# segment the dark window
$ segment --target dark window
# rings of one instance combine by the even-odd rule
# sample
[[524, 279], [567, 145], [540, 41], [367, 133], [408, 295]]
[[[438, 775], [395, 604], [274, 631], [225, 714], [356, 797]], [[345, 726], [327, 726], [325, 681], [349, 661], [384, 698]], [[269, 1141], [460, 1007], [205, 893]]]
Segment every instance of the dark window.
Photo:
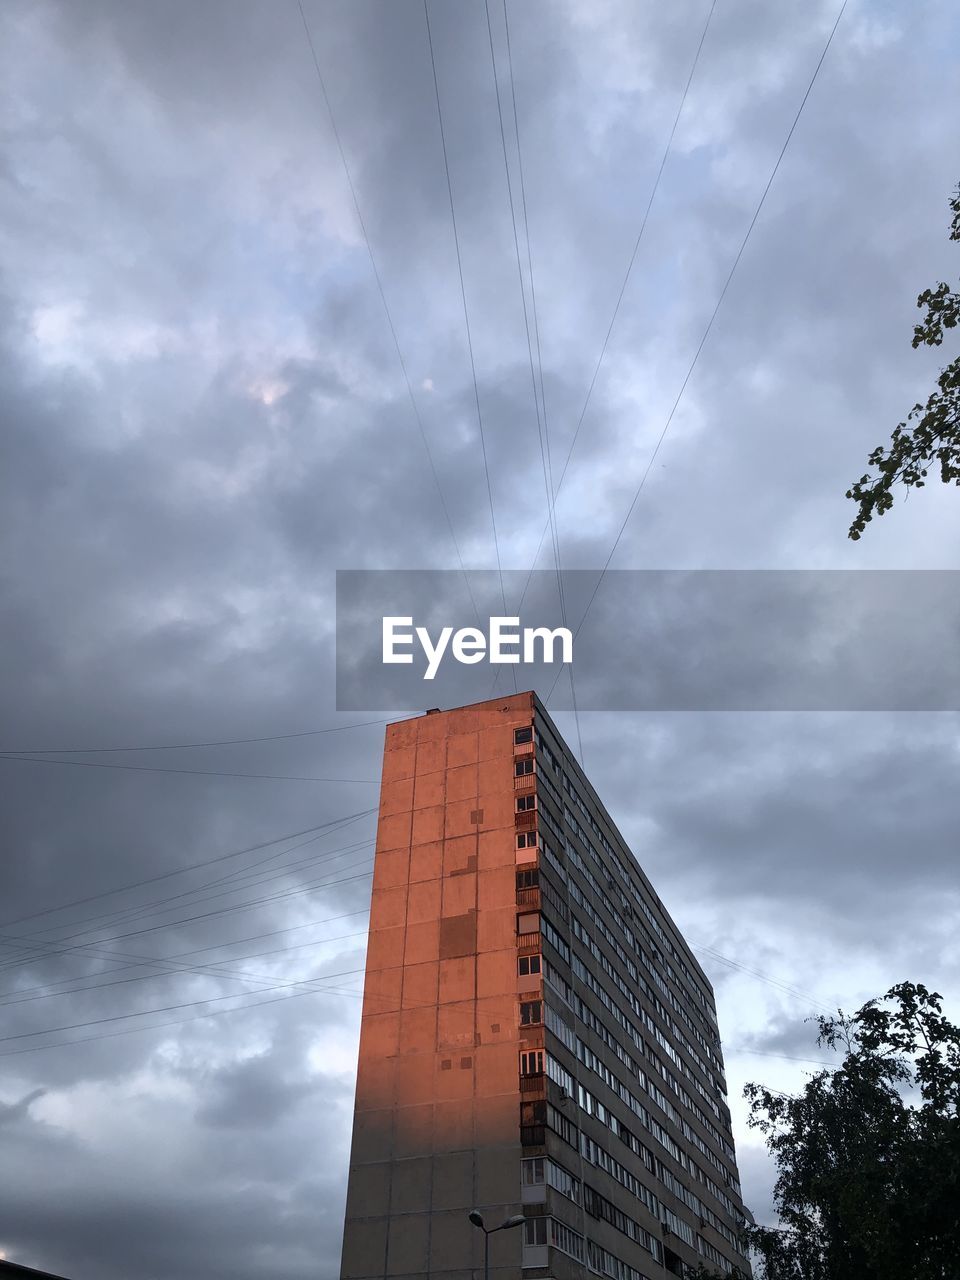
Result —
[[531, 794], [522, 795], [516, 798], [516, 811], [519, 812], [531, 811], [536, 809], [536, 795], [531, 793]]
[[535, 848], [537, 844], [537, 837], [535, 832], [522, 832], [517, 834], [516, 841], [516, 846], [518, 849], [527, 848]]
[[530, 1126], [546, 1124], [547, 1115], [547, 1105], [545, 1101], [521, 1102], [521, 1124]]
[[514, 741], [516, 745], [519, 745], [532, 742], [533, 732], [531, 727], [517, 728], [514, 733]]
[[539, 884], [539, 869], [534, 868], [516, 872], [516, 885], [518, 889], [529, 888], [536, 888]]
[[542, 1075], [544, 1070], [544, 1054], [542, 1049], [520, 1052], [520, 1074], [523, 1076]]
[[529, 1217], [525, 1219], [523, 1243], [532, 1246], [547, 1244], [547, 1221], [545, 1217]]
[[520, 777], [534, 773], [534, 763], [533, 759], [528, 757], [521, 760], [515, 761], [515, 776]]
[[542, 1021], [542, 1001], [533, 1001], [531, 1002], [523, 1002], [520, 1006], [520, 1021], [521, 1025], [539, 1025]]
[[532, 955], [522, 956], [518, 957], [518, 973], [522, 976], [538, 975], [541, 971], [541, 956], [537, 953]]

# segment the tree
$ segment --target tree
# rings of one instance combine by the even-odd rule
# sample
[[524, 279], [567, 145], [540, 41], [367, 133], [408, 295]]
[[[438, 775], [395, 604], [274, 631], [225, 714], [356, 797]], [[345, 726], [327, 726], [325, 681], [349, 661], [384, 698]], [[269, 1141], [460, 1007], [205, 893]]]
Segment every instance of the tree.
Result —
[[[898, 483], [915, 488], [924, 487], [930, 466], [938, 466], [942, 482], [960, 484], [960, 360], [959, 356], [940, 373], [938, 387], [924, 405], [917, 404], [894, 431], [888, 448], [879, 445], [868, 457], [869, 465], [878, 469], [875, 475], [865, 474], [847, 491], [846, 497], [859, 503], [858, 513], [849, 530], [849, 537], [857, 541], [874, 515], [881, 516], [893, 505], [893, 486]], [[946, 329], [955, 328], [960, 320], [960, 295], [941, 282], [919, 295], [917, 305], [926, 308], [925, 321], [915, 327], [912, 346], [940, 346]], [[960, 242], [960, 193], [959, 189], [949, 202], [953, 215], [949, 239]]]
[[841, 1067], [818, 1072], [797, 1096], [784, 1095], [754, 1083], [744, 1091], [751, 1104], [750, 1125], [762, 1131], [779, 1170], [774, 1192], [779, 1227], [748, 1226], [744, 1232], [767, 1280], [951, 1280], [960, 1277], [960, 1029], [942, 1016], [940, 996], [920, 985], [903, 983], [862, 1007], [853, 1017], [820, 1018], [818, 1043], [845, 1051]]

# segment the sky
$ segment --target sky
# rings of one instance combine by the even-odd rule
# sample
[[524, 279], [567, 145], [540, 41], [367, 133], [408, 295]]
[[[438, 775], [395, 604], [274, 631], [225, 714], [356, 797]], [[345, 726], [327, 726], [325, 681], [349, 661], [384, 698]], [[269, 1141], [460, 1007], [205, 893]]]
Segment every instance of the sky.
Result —
[[[335, 131], [296, 1], [7, 0], [0, 10], [0, 590], [3, 859], [0, 863], [0, 1255], [81, 1280], [330, 1279], [338, 1274], [384, 712], [337, 713], [334, 683], [334, 571], [343, 568], [531, 568], [547, 514], [520, 281], [532, 309], [522, 216], [518, 273], [485, 6], [432, 1], [430, 19], [476, 380], [473, 375], [422, 4], [303, 0]], [[933, 482], [850, 542], [848, 488], [950, 356], [910, 347], [918, 292], [957, 273], [947, 202], [955, 183], [957, 13], [949, 0], [849, 0], [611, 563], [619, 569], [957, 569], [960, 498]], [[605, 563], [731, 270], [838, 15], [837, 0], [717, 0], [612, 329], [611, 320], [709, 11], [705, 0], [509, 0], [510, 38], [550, 454], [558, 471], [578, 431], [556, 510], [564, 568], [598, 569]], [[745, 1200], [769, 1222], [773, 1171], [740, 1096], [747, 1080], [796, 1089], [821, 1060], [811, 1016], [857, 1005], [908, 978], [951, 995], [959, 972], [956, 875], [958, 718], [955, 713], [585, 712], [579, 721], [586, 772], [716, 985]], [[521, 198], [501, 3], [489, 9], [514, 199]]]

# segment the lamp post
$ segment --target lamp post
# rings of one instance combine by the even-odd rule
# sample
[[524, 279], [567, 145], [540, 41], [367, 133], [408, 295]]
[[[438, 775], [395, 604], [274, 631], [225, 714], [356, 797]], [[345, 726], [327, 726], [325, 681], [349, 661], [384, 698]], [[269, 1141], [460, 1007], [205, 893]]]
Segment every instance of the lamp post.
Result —
[[488, 1229], [485, 1225], [483, 1218], [479, 1211], [475, 1209], [468, 1214], [469, 1221], [484, 1232], [484, 1280], [489, 1280], [489, 1236], [495, 1232], [522, 1226], [525, 1220], [524, 1215], [514, 1215], [504, 1221], [497, 1227]]

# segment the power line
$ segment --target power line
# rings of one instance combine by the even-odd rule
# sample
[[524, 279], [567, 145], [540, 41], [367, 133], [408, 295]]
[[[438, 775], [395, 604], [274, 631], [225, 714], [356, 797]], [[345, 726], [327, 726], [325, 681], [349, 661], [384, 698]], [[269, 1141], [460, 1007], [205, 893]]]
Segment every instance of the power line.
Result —
[[[135, 930], [113, 935], [96, 943], [80, 944], [79, 948], [67, 947], [60, 950], [71, 951], [118, 941], [137, 936], [243, 910], [306, 893], [319, 888], [326, 888], [360, 879], [369, 878], [370, 870], [332, 881], [322, 881], [296, 889], [270, 895], [232, 906], [218, 909]], [[0, 942], [16, 945], [27, 945], [46, 950], [46, 954], [59, 954], [58, 946], [91, 931], [83, 930], [75, 934], [48, 941], [34, 941], [25, 935], [13, 935], [0, 938]]]
[[[366, 840], [332, 850], [326, 850], [264, 874], [264, 870], [270, 863], [329, 835], [340, 832], [361, 819], [356, 817], [341, 822], [292, 845], [249, 867], [241, 868], [224, 876], [203, 882], [179, 893], [88, 916], [42, 929], [41, 934], [60, 928], [99, 922], [96, 927], [103, 928], [106, 921], [123, 922], [144, 915], [169, 909], [169, 904], [188, 898], [195, 902], [206, 901], [287, 875], [300, 867], [327, 861], [351, 851], [369, 846], [374, 841]], [[205, 890], [236, 880], [232, 887], [217, 894], [206, 894]]]
[[192, 863], [185, 867], [161, 873], [111, 889], [106, 890], [50, 908], [1, 922], [0, 927], [7, 928], [73, 907], [79, 906], [136, 888], [158, 883], [193, 870], [227, 861], [302, 836], [336, 827], [339, 823], [367, 816], [377, 811], [373, 808], [330, 820], [324, 823], [236, 850]]
[[[547, 509], [553, 544], [558, 597], [563, 625], [567, 625], [566, 608], [563, 585], [559, 537], [553, 495], [545, 398], [543, 392], [543, 376], [529, 228], [523, 174], [512, 60], [507, 29], [507, 46], [516, 144], [528, 267], [530, 277], [532, 317], [535, 331], [540, 380], [539, 399], [535, 367], [530, 315], [527, 306], [517, 222], [517, 215], [511, 178], [489, 2], [485, 0], [485, 10], [496, 99], [500, 134], [522, 306]], [[583, 753], [579, 716], [577, 709], [572, 665], [569, 671], [581, 761]], [[506, 4], [504, 0], [504, 20], [507, 21]]]
[[[196, 1007], [202, 1004], [208, 1004], [237, 999], [237, 992], [226, 995], [210, 997], [202, 1000], [183, 1002], [125, 1014], [107, 1015], [99, 1018], [37, 1031], [17, 1033], [0, 1037], [0, 1043], [8, 1043], [25, 1039], [122, 1021], [132, 1018]], [[303, 986], [301, 982], [286, 981], [261, 989], [265, 993], [271, 991], [285, 990]]]
[[[288, 1000], [296, 999], [308, 995], [331, 994], [361, 997], [366, 993], [344, 990], [332, 989], [328, 991], [295, 991], [289, 994], [251, 1002], [229, 1010], [217, 1010], [183, 1019], [179, 1019], [143, 1027], [131, 1028], [37, 1046], [4, 1051], [0, 1052], [0, 1057], [14, 1056], [41, 1051], [45, 1049], [68, 1047], [148, 1031], [155, 1031], [184, 1025], [196, 1021], [203, 1021], [209, 1018], [222, 1016]], [[377, 999], [373, 995], [367, 999]]]
[[832, 1008], [800, 989], [775, 978], [761, 969], [749, 966], [724, 955], [710, 946], [690, 942], [693, 949], [706, 955], [747, 976], [751, 976], [772, 986], [813, 1006], [829, 1013], [833, 1012]]
[[[200, 975], [214, 978], [244, 976], [252, 980], [262, 980], [258, 976], [241, 973], [226, 968], [227, 964], [252, 959], [257, 959], [325, 945], [367, 935], [367, 928], [356, 931], [283, 947], [232, 957], [228, 961], [212, 962], [206, 965], [191, 965], [180, 963], [184, 956], [219, 949], [219, 945], [194, 951], [181, 952], [169, 957], [131, 957], [129, 962], [95, 974], [87, 974], [5, 993], [0, 1000], [0, 1007], [90, 990], [160, 977]], [[94, 983], [88, 986], [71, 986], [58, 992], [52, 988], [94, 977], [105, 977], [115, 973], [147, 967], [156, 971], [108, 982]], [[366, 914], [365, 909], [360, 911], [328, 917], [331, 921]]]
[[[91, 924], [85, 921], [76, 922], [88, 925], [75, 933], [64, 937], [44, 938], [37, 935], [18, 935], [26, 938], [26, 946], [55, 946], [60, 943], [100, 933], [104, 928], [125, 926], [139, 919], [147, 919], [179, 908], [160, 903], [155, 905], [147, 904], [138, 912], [119, 916], [108, 921]], [[256, 886], [260, 887], [271, 880], [290, 878], [287, 872], [281, 871], [257, 878], [251, 882], [193, 899], [189, 905], [193, 908]], [[341, 858], [360, 849], [369, 848], [374, 841], [366, 841], [322, 854], [306, 861], [315, 865], [321, 862], [327, 863]], [[32, 954], [7, 963], [3, 968], [15, 967], [27, 959], [33, 959]], [[332, 868], [328, 866], [322, 874], [326, 876], [350, 869], [350, 867]], [[175, 926], [180, 922], [175, 920], [166, 922], [160, 921], [158, 927]], [[322, 887], [327, 883], [340, 883], [325, 881], [313, 883], [312, 888]], [[95, 936], [87, 946], [98, 946]], [[292, 892], [297, 893], [305, 891], [300, 887]]]
[[[754, 1049], [737, 1047], [727, 1051], [732, 1054], [746, 1054], [770, 1057], [788, 1061], [810, 1064], [828, 1068], [836, 1068], [836, 1062], [829, 1062], [771, 1052]], [[771, 1092], [780, 1092], [774, 1090]]]
[[0, 755], [35, 755], [108, 754], [205, 748], [262, 743], [318, 736], [360, 728], [391, 723], [385, 719], [368, 721], [297, 732], [216, 740], [157, 744], [130, 745], [110, 747], [9, 748], [0, 748]]
[[[93, 950], [94, 944], [86, 944], [81, 948], [65, 948], [64, 951], [82, 951], [84, 958], [113, 960], [118, 959], [128, 962], [103, 973], [119, 972], [131, 968], [177, 966], [187, 958], [223, 950], [247, 942], [256, 941], [333, 922], [367, 914], [367, 907], [351, 912], [339, 913], [301, 924], [220, 942], [175, 953], [171, 956], [154, 957], [114, 951], [108, 952]], [[277, 955], [363, 935], [367, 930], [346, 934], [227, 958], [221, 963], [213, 962], [203, 968], [216, 970], [223, 964], [255, 958]], [[4, 993], [4, 999], [12, 999], [19, 994], [30, 995], [78, 979], [67, 978], [50, 983]], [[178, 970], [176, 968], [160, 969], [161, 976], [168, 976]], [[192, 972], [196, 966], [182, 966], [186, 972]]]
[[[480, 444], [492, 527], [501, 597], [504, 615], [506, 610], [503, 576], [493, 497], [487, 455], [476, 367], [465, 287], [459, 236], [446, 143], [435, 56], [430, 23], [428, 0], [424, 0], [424, 12], [434, 87], [441, 144], [455, 247], [461, 296], [478, 423]], [[517, 688], [516, 672], [512, 670], [515, 693]]]
[[[671, 425], [678, 407], [705, 345], [766, 199], [826, 57], [846, 7], [847, 0], [843, 0], [836, 18], [758, 203], [684, 378], [627, 511], [573, 637], [578, 637], [639, 498], [651, 469]], [[551, 694], [559, 678], [561, 667], [551, 689]]]
[[[221, 965], [194, 966], [177, 964], [173, 967], [159, 969], [155, 972], [79, 986], [73, 986], [63, 991], [48, 991], [38, 988], [10, 996], [0, 1001], [0, 1007], [9, 1007], [49, 998], [54, 998], [159, 978], [194, 976], [254, 982], [275, 982], [275, 975], [262, 975], [241, 971], [232, 971]], [[340, 941], [365, 935], [367, 930], [362, 930], [315, 941], [308, 945], [319, 946], [335, 941]], [[323, 980], [329, 976], [353, 975], [364, 972], [362, 968], [333, 975], [318, 975], [312, 978], [298, 980], [298, 985], [305, 985]], [[253, 953], [244, 959], [253, 959], [269, 955], [276, 952]], [[165, 964], [172, 965], [175, 958], [170, 958]], [[151, 962], [158, 966], [161, 961]], [[140, 967], [131, 965], [124, 968]]]
[[[670, 131], [642, 218], [640, 226], [585, 398], [557, 485], [552, 495], [551, 510], [555, 513], [555, 508], [608, 347], [612, 333], [643, 238], [650, 214], [673, 143], [677, 129], [701, 55], [717, 2], [712, 0], [697, 46]], [[549, 519], [541, 534], [537, 549], [521, 595], [520, 608], [525, 599], [549, 525]], [[552, 695], [557, 683], [555, 679], [548, 696]], [[505, 22], [507, 18], [506, 0], [504, 0]], [[575, 702], [575, 692], [571, 681], [571, 692]], [[563, 669], [562, 665], [558, 670], [558, 677]]]
[[380, 781], [376, 779], [363, 779], [269, 774], [153, 766], [123, 764], [113, 762], [68, 760], [42, 755], [24, 755], [0, 752], [0, 759], [20, 761], [35, 764], [56, 765], [115, 770], [215, 777], [326, 783], [375, 785]]
[[478, 612], [448, 507], [444, 497], [437, 470], [399, 342], [395, 325], [387, 301], [380, 273], [362, 214], [357, 193], [322, 72], [319, 59], [304, 9], [302, 0], [296, 0], [316, 73], [359, 224], [367, 250], [383, 308], [397, 355], [411, 405], [460, 568], [474, 612]]

